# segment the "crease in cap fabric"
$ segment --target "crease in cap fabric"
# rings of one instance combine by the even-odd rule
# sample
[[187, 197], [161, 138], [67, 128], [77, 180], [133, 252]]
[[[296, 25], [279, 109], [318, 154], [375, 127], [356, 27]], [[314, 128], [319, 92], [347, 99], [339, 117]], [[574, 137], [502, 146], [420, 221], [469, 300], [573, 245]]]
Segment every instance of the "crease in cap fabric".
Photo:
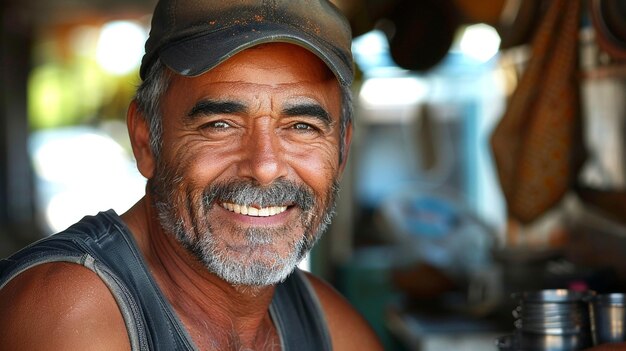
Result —
[[345, 18], [334, 5], [324, 0], [162, 0], [157, 3], [153, 16], [151, 28], [140, 70], [140, 77], [144, 80], [149, 66], [158, 58], [168, 67], [177, 73], [186, 76], [197, 76], [209, 70], [242, 50], [264, 43], [283, 42], [299, 45], [315, 54], [326, 63], [342, 85], [350, 86], [353, 78], [353, 64], [351, 50], [351, 32], [349, 24]]

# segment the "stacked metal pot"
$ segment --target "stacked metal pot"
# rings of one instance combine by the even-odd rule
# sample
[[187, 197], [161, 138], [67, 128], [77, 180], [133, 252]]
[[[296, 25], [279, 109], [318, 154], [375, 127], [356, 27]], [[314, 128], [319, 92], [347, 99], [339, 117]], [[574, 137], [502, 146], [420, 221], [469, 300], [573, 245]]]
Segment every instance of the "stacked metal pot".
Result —
[[593, 291], [578, 291], [562, 289], [555, 289], [512, 294], [518, 304], [513, 311], [515, 329], [513, 334], [501, 337], [495, 342], [501, 351], [567, 351], [582, 350], [602, 343], [623, 341], [625, 337], [626, 322], [624, 310], [625, 298], [623, 294], [596, 295]]

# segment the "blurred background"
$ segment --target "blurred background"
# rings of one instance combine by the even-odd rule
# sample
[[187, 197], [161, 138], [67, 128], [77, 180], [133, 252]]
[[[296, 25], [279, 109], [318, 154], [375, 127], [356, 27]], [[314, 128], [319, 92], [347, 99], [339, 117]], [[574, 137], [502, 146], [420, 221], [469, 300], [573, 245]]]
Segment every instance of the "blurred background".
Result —
[[[354, 34], [353, 49], [357, 72], [354, 88], [356, 128], [349, 165], [343, 180], [335, 223], [303, 266], [326, 278], [366, 316], [389, 350], [495, 350], [494, 338], [513, 330], [510, 293], [546, 288], [591, 289], [601, 292], [624, 291], [626, 279], [626, 181], [625, 114], [626, 3], [618, 0], [334, 0], [350, 20]], [[125, 127], [126, 110], [139, 82], [138, 70], [155, 0], [5, 0], [0, 3], [0, 256], [4, 257], [27, 244], [62, 230], [86, 215], [111, 208], [121, 214], [143, 195], [145, 180], [136, 169]]]

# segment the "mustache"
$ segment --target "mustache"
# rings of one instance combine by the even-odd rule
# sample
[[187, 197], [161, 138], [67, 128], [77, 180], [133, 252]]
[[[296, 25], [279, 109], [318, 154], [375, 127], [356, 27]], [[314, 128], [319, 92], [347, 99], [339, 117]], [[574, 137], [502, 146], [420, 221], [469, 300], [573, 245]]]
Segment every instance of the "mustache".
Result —
[[210, 185], [204, 192], [203, 197], [203, 202], [206, 207], [217, 201], [233, 203], [242, 205], [263, 207], [276, 206], [296, 205], [305, 211], [312, 209], [315, 204], [315, 196], [312, 190], [307, 186], [303, 184], [299, 184], [285, 179], [278, 179], [272, 184], [265, 186], [261, 186], [257, 183], [253, 181], [243, 180], [235, 180], [223, 183], [218, 183]]

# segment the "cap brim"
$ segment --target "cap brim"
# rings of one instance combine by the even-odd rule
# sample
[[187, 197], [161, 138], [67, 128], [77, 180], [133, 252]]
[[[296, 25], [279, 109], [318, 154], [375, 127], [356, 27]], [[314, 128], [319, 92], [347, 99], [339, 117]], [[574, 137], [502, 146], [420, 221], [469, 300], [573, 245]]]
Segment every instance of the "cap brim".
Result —
[[303, 32], [288, 26], [282, 26], [275, 23], [270, 24], [256, 23], [252, 25], [238, 25], [211, 32], [185, 40], [163, 48], [159, 54], [161, 61], [168, 67], [177, 73], [186, 76], [198, 76], [213, 68], [243, 50], [260, 44], [272, 42], [285, 42], [301, 46], [315, 54], [326, 63], [342, 85], [351, 85], [353, 77], [353, 70], [350, 64], [351, 59], [344, 57], [329, 45]]

